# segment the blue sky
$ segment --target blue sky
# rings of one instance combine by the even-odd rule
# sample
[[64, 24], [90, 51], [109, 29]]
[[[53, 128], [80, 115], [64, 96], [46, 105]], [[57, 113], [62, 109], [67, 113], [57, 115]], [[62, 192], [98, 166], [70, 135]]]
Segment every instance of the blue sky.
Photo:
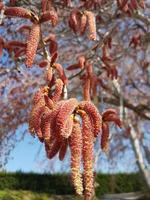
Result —
[[38, 155], [36, 155], [38, 151], [41, 146], [37, 139], [33, 139], [33, 137], [28, 134], [26, 134], [23, 140], [17, 144], [15, 148], [13, 150], [10, 155], [10, 159], [8, 161], [7, 165], [5, 166], [5, 170], [8, 171], [16, 171], [20, 170], [25, 172], [36, 171], [34, 172], [39, 172], [41, 171], [37, 164], [36, 157]]

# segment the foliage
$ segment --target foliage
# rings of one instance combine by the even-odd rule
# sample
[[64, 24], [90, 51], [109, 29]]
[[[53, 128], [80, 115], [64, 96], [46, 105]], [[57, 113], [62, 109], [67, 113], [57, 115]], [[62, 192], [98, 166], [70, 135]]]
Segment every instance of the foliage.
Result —
[[[43, 192], [51, 194], [64, 195], [72, 195], [74, 192], [73, 187], [69, 179], [70, 179], [68, 174], [41, 174], [43, 175], [31, 173], [27, 174], [18, 172], [19, 173], [1, 173], [0, 176], [0, 190], [6, 190], [4, 189], [15, 190], [28, 190], [36, 192]], [[96, 192], [97, 196], [108, 193], [119, 193], [128, 192], [139, 191], [143, 189], [143, 183], [139, 174], [117, 174], [113, 175], [102, 174], [97, 174], [96, 177]], [[115, 178], [112, 181], [112, 176]]]

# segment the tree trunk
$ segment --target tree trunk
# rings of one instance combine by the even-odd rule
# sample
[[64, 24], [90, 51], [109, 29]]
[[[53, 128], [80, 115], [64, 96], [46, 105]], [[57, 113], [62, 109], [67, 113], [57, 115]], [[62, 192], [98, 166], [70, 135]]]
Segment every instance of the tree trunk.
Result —
[[139, 139], [138, 140], [136, 131], [131, 123], [129, 121], [129, 125], [131, 129], [130, 132], [132, 145], [134, 150], [138, 166], [142, 175], [147, 186], [150, 192], [150, 170], [145, 167], [143, 156], [140, 146]]

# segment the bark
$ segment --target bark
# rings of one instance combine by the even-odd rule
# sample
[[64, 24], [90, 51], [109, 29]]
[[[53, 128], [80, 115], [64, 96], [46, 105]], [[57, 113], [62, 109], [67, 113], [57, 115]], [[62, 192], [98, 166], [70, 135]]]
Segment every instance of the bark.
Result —
[[144, 181], [146, 184], [150, 192], [150, 170], [145, 167], [144, 160], [140, 145], [139, 139], [137, 138], [137, 134], [135, 129], [131, 123], [132, 122], [129, 122], [130, 130], [131, 128], [130, 132], [131, 140], [133, 148], [136, 158], [137, 163], [141, 173], [143, 177]]

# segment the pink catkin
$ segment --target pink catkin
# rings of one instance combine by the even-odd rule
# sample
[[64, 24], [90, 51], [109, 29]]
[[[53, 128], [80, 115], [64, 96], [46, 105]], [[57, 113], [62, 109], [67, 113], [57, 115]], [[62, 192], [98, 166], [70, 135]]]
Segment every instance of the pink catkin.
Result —
[[78, 57], [78, 64], [79, 64], [81, 69], [83, 69], [85, 66], [86, 59], [84, 55], [83, 57], [82, 55]]
[[53, 55], [56, 51], [57, 53], [58, 48], [57, 39], [56, 41], [56, 36], [53, 34], [51, 34], [49, 38], [50, 43], [49, 48], [50, 54]]
[[83, 149], [82, 147], [83, 162], [84, 174], [83, 172], [84, 190], [84, 196], [85, 200], [91, 199], [93, 195], [94, 191], [94, 185], [93, 168], [94, 156], [93, 147], [94, 149], [93, 134], [91, 128], [91, 123], [89, 118], [87, 114], [83, 114], [82, 117], [82, 137]]
[[52, 144], [50, 144], [49, 149], [47, 153], [47, 157], [50, 159], [52, 159], [59, 151], [62, 145], [62, 141], [60, 141], [56, 138]]
[[102, 125], [102, 129], [101, 142], [101, 149], [105, 152], [107, 153], [109, 149], [109, 127], [107, 123], [105, 121]]
[[71, 136], [73, 125], [73, 117], [71, 116], [69, 116], [67, 120], [66, 120], [63, 128], [61, 132], [61, 136], [64, 138], [69, 138], [70, 134]]
[[54, 105], [54, 102], [46, 95], [44, 95], [45, 104], [49, 109], [53, 109]]
[[80, 35], [83, 35], [85, 33], [87, 25], [87, 17], [84, 13], [81, 17], [80, 24]]
[[21, 7], [5, 7], [4, 13], [6, 16], [19, 17], [24, 18], [31, 19], [32, 15], [31, 11]]
[[0, 58], [2, 56], [4, 44], [4, 41], [2, 37], [0, 37]]
[[51, 128], [50, 124], [50, 120], [51, 114], [52, 110], [51, 112], [48, 108], [47, 110], [41, 118], [41, 126], [40, 124], [41, 128], [41, 129], [44, 141], [49, 142], [51, 138], [51, 132], [50, 128]]
[[117, 115], [117, 111], [114, 109], [110, 108], [108, 109], [102, 113], [102, 117], [105, 122], [105, 117], [106, 119], [108, 115], [113, 114]]
[[29, 124], [29, 129], [32, 134], [33, 132], [36, 133], [36, 134], [41, 142], [42, 140], [43, 142], [43, 136], [40, 125], [42, 124], [40, 124], [41, 122], [41, 117], [44, 112], [46, 108], [45, 109], [45, 105], [44, 105], [39, 102], [33, 109], [30, 115]]
[[47, 11], [43, 13], [40, 19], [40, 23], [47, 22], [47, 21], [51, 21], [52, 25], [55, 27], [58, 23], [58, 17], [57, 12], [53, 9], [54, 10]]
[[68, 145], [68, 140], [66, 140], [68, 139], [64, 140], [59, 152], [59, 159], [62, 161], [65, 157], [67, 151]]
[[50, 116], [51, 131], [52, 138], [58, 138], [56, 139], [61, 140], [62, 138], [59, 133], [57, 129], [57, 127], [56, 120], [59, 114], [60, 109], [62, 108], [65, 103], [65, 101], [63, 100], [61, 101], [59, 101], [59, 102], [55, 104]]
[[105, 121], [109, 122], [113, 122], [121, 128], [122, 127], [122, 123], [118, 116], [114, 114], [111, 114], [106, 117]]
[[31, 26], [27, 25], [22, 25], [24, 26], [19, 27], [17, 31], [21, 32], [28, 31], [28, 33], [31, 29]]
[[54, 67], [56, 70], [60, 79], [62, 80], [65, 85], [67, 85], [68, 81], [68, 80], [66, 76], [63, 68], [62, 65], [58, 64], [60, 63], [56, 63], [55, 62]]
[[89, 32], [88, 36], [90, 40], [96, 40], [96, 25], [95, 16], [93, 12], [89, 11], [85, 11], [84, 14], [87, 16], [89, 28]]
[[73, 184], [75, 188], [77, 194], [82, 195], [83, 191], [82, 179], [80, 170], [81, 154], [82, 142], [82, 138], [81, 127], [79, 121], [74, 121], [72, 133], [70, 137], [69, 138], [69, 144], [71, 152], [71, 176]]
[[79, 105], [80, 108], [86, 112], [89, 116], [91, 121], [91, 125], [93, 128], [93, 133], [95, 137], [97, 136], [101, 129], [102, 125], [102, 118], [98, 110], [95, 105], [91, 102], [87, 101], [82, 101]]
[[71, 29], [75, 32], [73, 33], [77, 33], [78, 30], [79, 32], [80, 25], [79, 27], [80, 23], [80, 15], [81, 15], [79, 10], [77, 9], [73, 9], [70, 14], [69, 22], [70, 28], [73, 28]]
[[26, 43], [14, 40], [11, 41], [6, 44], [11, 47], [26, 47]]
[[40, 38], [40, 25], [38, 24], [33, 24], [32, 28], [31, 29], [29, 37], [27, 42], [26, 57], [26, 66], [28, 67], [32, 67], [32, 66], [36, 53]]
[[63, 135], [64, 132], [63, 131], [64, 127], [65, 129], [66, 122], [68, 119], [68, 117], [70, 117], [74, 111], [77, 106], [78, 106], [78, 102], [75, 98], [71, 98], [71, 99], [65, 101], [65, 102], [60, 109], [58, 115], [56, 119], [56, 123], [57, 133], [58, 131], [59, 135]]
[[57, 102], [61, 97], [63, 89], [63, 83], [61, 79], [57, 79], [55, 83], [55, 90], [53, 95], [52, 98], [51, 98], [53, 102]]
[[48, 89], [50, 88], [46, 87], [42, 87], [34, 94], [33, 101], [33, 105], [36, 105], [40, 99], [43, 105], [44, 103], [45, 105], [44, 101], [44, 95], [48, 95]]
[[53, 73], [53, 71], [51, 67], [49, 66], [46, 73], [46, 80], [50, 83], [52, 79]]

